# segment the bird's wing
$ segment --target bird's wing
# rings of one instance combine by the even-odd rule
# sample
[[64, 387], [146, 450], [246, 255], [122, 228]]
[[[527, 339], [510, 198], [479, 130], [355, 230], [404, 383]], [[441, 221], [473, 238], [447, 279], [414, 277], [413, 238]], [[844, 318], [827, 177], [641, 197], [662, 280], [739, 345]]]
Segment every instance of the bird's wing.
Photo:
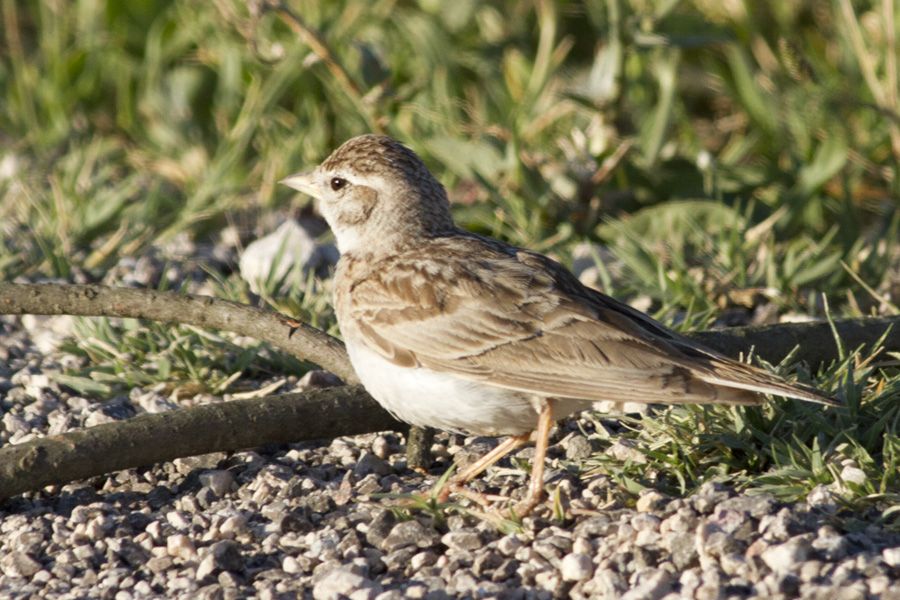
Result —
[[348, 310], [354, 328], [369, 347], [398, 365], [419, 366], [536, 395], [600, 401], [631, 402], [756, 404], [762, 399], [753, 392], [772, 393], [823, 402], [827, 399], [814, 392], [796, 388], [760, 370], [720, 356], [668, 330], [644, 314], [583, 286], [568, 271], [544, 256], [495, 245], [477, 238], [446, 241], [442, 252], [430, 252], [428, 261], [419, 256], [400, 256], [381, 266], [376, 274], [353, 282]]

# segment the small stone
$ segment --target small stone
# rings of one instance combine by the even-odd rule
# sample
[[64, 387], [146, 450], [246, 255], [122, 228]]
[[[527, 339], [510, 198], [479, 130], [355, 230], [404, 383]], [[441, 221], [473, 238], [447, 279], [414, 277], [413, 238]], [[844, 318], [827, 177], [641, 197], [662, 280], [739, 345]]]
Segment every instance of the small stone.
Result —
[[367, 452], [360, 457], [353, 471], [355, 477], [360, 478], [373, 473], [382, 476], [390, 474], [393, 470], [388, 463], [384, 460], [371, 453]]
[[891, 580], [885, 575], [880, 575], [870, 578], [867, 583], [869, 594], [875, 597], [881, 597], [889, 591], [891, 584]]
[[771, 513], [776, 504], [776, 499], [771, 494], [765, 493], [757, 494], [746, 494], [725, 500], [718, 505], [717, 510], [730, 510], [747, 513], [752, 517], [758, 519]]
[[452, 550], [459, 551], [471, 551], [476, 550], [482, 547], [483, 543], [480, 537], [476, 532], [466, 531], [450, 531], [441, 538], [442, 543]]
[[321, 370], [310, 370], [295, 384], [294, 392], [300, 392], [312, 389], [316, 389], [339, 386], [343, 383], [340, 378], [329, 372]]
[[713, 482], [708, 482], [703, 484], [691, 499], [694, 509], [701, 514], [707, 514], [712, 512], [719, 503], [723, 502], [729, 498], [729, 494], [727, 490], [723, 489], [721, 485]]
[[882, 557], [884, 561], [888, 566], [892, 567], [896, 567], [900, 566], [900, 547], [895, 547], [891, 548], [885, 548], [882, 552]]
[[663, 569], [655, 569], [640, 578], [638, 584], [633, 588], [622, 596], [622, 600], [658, 600], [667, 594], [672, 588], [674, 582], [670, 573]]
[[372, 453], [380, 459], [385, 460], [390, 454], [390, 445], [387, 439], [383, 435], [379, 435], [372, 441]]
[[845, 466], [840, 473], [840, 477], [842, 481], [852, 483], [858, 485], [864, 485], [867, 480], [867, 474], [861, 469], [854, 466]]
[[647, 460], [646, 456], [636, 448], [636, 443], [625, 439], [619, 438], [606, 451], [607, 454], [622, 462], [630, 462], [634, 464], [646, 464]]
[[72, 553], [78, 560], [83, 562], [88, 561], [94, 558], [96, 553], [92, 546], [87, 544], [79, 544], [73, 548]]
[[180, 511], [173, 510], [166, 513], [166, 519], [171, 526], [178, 530], [186, 530], [190, 528], [191, 522], [189, 517]]
[[500, 552], [506, 556], [513, 556], [523, 545], [522, 541], [514, 535], [507, 535], [497, 541], [497, 547]]
[[837, 561], [842, 559], [848, 554], [849, 544], [847, 540], [831, 527], [823, 527], [819, 529], [818, 536], [812, 543], [812, 547], [816, 550], [821, 553], [824, 558], [829, 561]]
[[766, 564], [773, 571], [777, 573], [785, 573], [794, 571], [799, 565], [807, 559], [810, 549], [810, 544], [808, 539], [803, 536], [797, 536], [784, 543], [771, 546], [762, 552], [761, 557]]
[[807, 496], [806, 501], [810, 507], [827, 512], [835, 512], [838, 507], [834, 494], [825, 486], [821, 484], [813, 488]]
[[573, 461], [582, 461], [590, 457], [593, 452], [592, 446], [589, 440], [582, 435], [574, 435], [566, 441], [565, 447], [566, 459]]
[[229, 517], [223, 522], [219, 529], [224, 536], [231, 537], [244, 533], [247, 529], [247, 517], [242, 514], [237, 514]]
[[680, 569], [686, 568], [696, 561], [698, 557], [696, 536], [694, 534], [685, 532], [673, 532], [663, 537], [663, 544], [668, 552], [670, 558], [675, 566]]
[[[247, 282], [254, 293], [266, 291], [283, 294], [289, 293], [293, 283], [298, 283], [302, 286], [309, 272], [316, 272], [323, 276], [327, 268], [337, 262], [338, 254], [337, 249], [332, 245], [319, 244], [303, 222], [288, 218], [275, 231], [248, 244], [241, 255], [239, 262], [240, 275]], [[265, 290], [266, 282], [281, 282], [278, 290]]]
[[149, 558], [149, 554], [146, 549], [130, 539], [124, 539], [121, 542], [117, 553], [124, 563], [133, 568], [139, 568], [144, 565]]
[[410, 546], [414, 546], [420, 548], [427, 548], [432, 546], [438, 541], [438, 535], [433, 529], [427, 528], [417, 521], [413, 520], [398, 523], [391, 529], [390, 534], [382, 541], [381, 548], [387, 552], [391, 552], [397, 549]]
[[448, 589], [458, 596], [472, 596], [477, 589], [478, 585], [476, 578], [468, 570], [462, 569], [453, 573], [448, 584]]
[[365, 531], [366, 541], [371, 545], [375, 547], [382, 547], [385, 540], [392, 530], [396, 523], [396, 518], [392, 512], [386, 509], [378, 512], [367, 525]]
[[196, 579], [199, 581], [204, 579], [213, 573], [216, 569], [215, 560], [211, 553], [209, 554], [200, 561], [196, 571]]
[[17, 551], [5, 555], [0, 561], [0, 567], [2, 567], [3, 572], [12, 577], [17, 577], [30, 578], [43, 569], [40, 562], [25, 552]]
[[434, 552], [426, 550], [418, 553], [413, 556], [410, 561], [410, 566], [413, 571], [416, 572], [427, 566], [435, 564], [437, 556]]
[[222, 497], [230, 491], [234, 485], [235, 481], [234, 476], [231, 471], [225, 470], [210, 470], [201, 474], [199, 478], [201, 483], [208, 488], [218, 497]]
[[371, 591], [373, 598], [376, 592], [372, 581], [345, 568], [341, 567], [332, 570], [323, 576], [315, 583], [312, 593], [314, 600], [337, 600], [344, 596], [349, 596], [358, 590], [365, 589]]
[[794, 517], [788, 508], [784, 508], [774, 515], [766, 515], [761, 518], [759, 523], [758, 530], [767, 540], [787, 540], [797, 528]]
[[220, 569], [230, 571], [241, 571], [243, 568], [243, 561], [240, 553], [238, 544], [230, 540], [222, 540], [213, 544], [210, 548], [210, 554], [214, 557], [215, 565]]
[[668, 500], [668, 498], [662, 494], [654, 490], [651, 489], [641, 494], [641, 495], [638, 499], [635, 507], [638, 512], [645, 513], [662, 509]]
[[160, 574], [165, 572], [172, 566], [173, 562], [169, 556], [157, 556], [149, 559], [146, 563], [147, 569], [154, 573]]
[[822, 567], [822, 563], [818, 561], [813, 560], [804, 562], [800, 567], [799, 575], [802, 582], [810, 582], [819, 576]]
[[194, 544], [188, 536], [181, 534], [175, 534], [168, 537], [166, 541], [166, 548], [169, 556], [180, 558], [183, 560], [190, 560], [196, 556], [196, 549]]
[[289, 555], [285, 556], [282, 562], [282, 570], [289, 574], [297, 574], [303, 572], [303, 568], [295, 557]]
[[583, 581], [589, 579], [593, 574], [593, 564], [590, 556], [579, 553], [570, 553], [563, 558], [560, 565], [560, 571], [564, 581]]

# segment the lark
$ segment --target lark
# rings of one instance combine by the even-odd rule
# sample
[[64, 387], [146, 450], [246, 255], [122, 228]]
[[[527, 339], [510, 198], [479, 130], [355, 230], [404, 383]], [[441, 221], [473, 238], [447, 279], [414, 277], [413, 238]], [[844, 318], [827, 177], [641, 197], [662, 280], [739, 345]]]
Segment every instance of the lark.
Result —
[[341, 255], [334, 277], [334, 303], [339, 327], [354, 369], [368, 392], [395, 417], [410, 424], [485, 436], [511, 436], [484, 457], [453, 476], [450, 489], [462, 490], [464, 485], [513, 450], [535, 439], [535, 451], [527, 496], [514, 510], [524, 516], [542, 499], [545, 455], [555, 421], [598, 402], [761, 404], [765, 393], [832, 405], [833, 400], [815, 390], [787, 383], [762, 370], [730, 359], [676, 333], [629, 306], [584, 285], [564, 267], [548, 257], [460, 229], [454, 224], [446, 191], [414, 152], [389, 136], [361, 135], [344, 143], [313, 171], [290, 176], [281, 182], [313, 197], [334, 234]]

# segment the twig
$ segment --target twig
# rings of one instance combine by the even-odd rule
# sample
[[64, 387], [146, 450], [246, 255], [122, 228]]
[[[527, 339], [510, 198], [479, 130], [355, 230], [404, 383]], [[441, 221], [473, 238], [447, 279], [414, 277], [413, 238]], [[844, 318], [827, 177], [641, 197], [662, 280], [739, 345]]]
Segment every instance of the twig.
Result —
[[0, 283], [0, 314], [68, 315], [126, 317], [185, 324], [229, 331], [261, 340], [304, 360], [312, 361], [335, 374], [348, 383], [359, 383], [350, 364], [342, 343], [317, 328], [291, 320], [274, 312], [211, 297], [141, 289], [117, 288], [96, 285], [14, 284]]
[[270, 443], [278, 444], [406, 428], [383, 409], [359, 386], [342, 386], [301, 393], [216, 403], [146, 415], [0, 448], [0, 499], [53, 484], [61, 484], [124, 469], [145, 466], [182, 457], [254, 447]]

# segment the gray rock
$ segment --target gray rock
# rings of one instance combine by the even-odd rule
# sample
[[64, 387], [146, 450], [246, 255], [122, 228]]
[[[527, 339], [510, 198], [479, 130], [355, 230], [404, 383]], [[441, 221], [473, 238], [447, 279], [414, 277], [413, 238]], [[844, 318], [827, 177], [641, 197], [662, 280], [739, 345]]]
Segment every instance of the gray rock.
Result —
[[473, 551], [482, 547], [483, 543], [481, 538], [477, 532], [467, 531], [450, 531], [441, 538], [442, 543], [452, 550], [464, 552]]
[[560, 572], [564, 581], [583, 581], [591, 578], [593, 574], [593, 564], [590, 556], [579, 553], [570, 553], [563, 558], [560, 564]]
[[5, 555], [0, 561], [0, 566], [5, 574], [11, 577], [15, 577], [30, 578], [43, 569], [42, 564], [29, 554], [19, 551], [14, 551]]
[[380, 476], [384, 476], [393, 472], [391, 466], [384, 460], [371, 453], [367, 452], [360, 457], [353, 471], [355, 477], [360, 478], [370, 474], [375, 474]]
[[809, 538], [806, 536], [797, 536], [783, 543], [771, 546], [762, 552], [761, 557], [768, 567], [777, 573], [794, 572], [800, 564], [808, 558], [811, 547]]
[[842, 559], [847, 555], [850, 545], [846, 538], [840, 535], [837, 531], [830, 527], [823, 527], [819, 529], [817, 538], [812, 543], [812, 547], [822, 555], [827, 561], [837, 561]]
[[398, 523], [391, 529], [390, 534], [382, 541], [381, 548], [387, 552], [391, 552], [397, 549], [411, 546], [419, 548], [428, 548], [436, 544], [439, 538], [438, 534], [433, 529], [427, 528], [417, 521], [411, 520]]
[[697, 561], [698, 557], [696, 537], [693, 533], [679, 532], [674, 532], [663, 537], [663, 545], [674, 565], [679, 569], [685, 569]]
[[[374, 598], [380, 591], [372, 581], [345, 568], [337, 568], [330, 571], [316, 582], [313, 588], [312, 595], [315, 600], [338, 600], [344, 596], [350, 596], [363, 589], [366, 597]], [[354, 595], [354, 599], [360, 596]]]
[[521, 540], [514, 535], [506, 535], [498, 540], [497, 545], [498, 550], [503, 554], [507, 556], [512, 556], [521, 548], [523, 544]]
[[622, 596], [622, 600], [658, 600], [667, 594], [672, 588], [674, 581], [671, 575], [668, 571], [661, 569], [655, 569], [641, 577], [637, 585]]
[[238, 572], [243, 570], [243, 561], [238, 544], [231, 540], [222, 540], [213, 544], [210, 548], [210, 553], [213, 557], [217, 568], [224, 570]]
[[290, 292], [293, 285], [302, 286], [309, 272], [317, 272], [323, 276], [328, 268], [336, 263], [339, 256], [336, 248], [330, 244], [319, 244], [305, 227], [294, 219], [288, 219], [272, 233], [256, 240], [247, 245], [239, 260], [239, 268], [241, 276], [255, 293], [260, 293], [268, 282], [280, 283], [278, 290], [269, 290], [282, 294]]
[[180, 558], [183, 560], [190, 560], [196, 556], [196, 549], [194, 543], [188, 536], [181, 534], [175, 534], [168, 537], [166, 541], [166, 548], [169, 556]]
[[572, 435], [566, 442], [565, 447], [566, 459], [574, 461], [582, 461], [590, 457], [593, 452], [592, 446], [589, 440], [583, 435]]
[[221, 497], [231, 491], [235, 482], [234, 475], [228, 470], [215, 469], [207, 471], [201, 474], [199, 479], [202, 484], [210, 489], [217, 497]]
[[297, 383], [294, 388], [294, 392], [300, 392], [312, 389], [317, 389], [337, 386], [342, 384], [341, 379], [332, 373], [323, 370], [315, 369], [307, 372]]
[[365, 533], [367, 542], [371, 545], [375, 547], [381, 548], [386, 538], [391, 532], [396, 523], [396, 518], [391, 511], [384, 509], [378, 512], [367, 525], [367, 528]]
[[635, 507], [638, 512], [645, 513], [662, 509], [669, 499], [662, 494], [654, 490], [650, 489], [642, 493], [638, 499]]
[[731, 494], [718, 483], [708, 482], [703, 484], [697, 492], [691, 498], [692, 505], [696, 511], [702, 514], [707, 514], [712, 512], [718, 504], [727, 500]]

